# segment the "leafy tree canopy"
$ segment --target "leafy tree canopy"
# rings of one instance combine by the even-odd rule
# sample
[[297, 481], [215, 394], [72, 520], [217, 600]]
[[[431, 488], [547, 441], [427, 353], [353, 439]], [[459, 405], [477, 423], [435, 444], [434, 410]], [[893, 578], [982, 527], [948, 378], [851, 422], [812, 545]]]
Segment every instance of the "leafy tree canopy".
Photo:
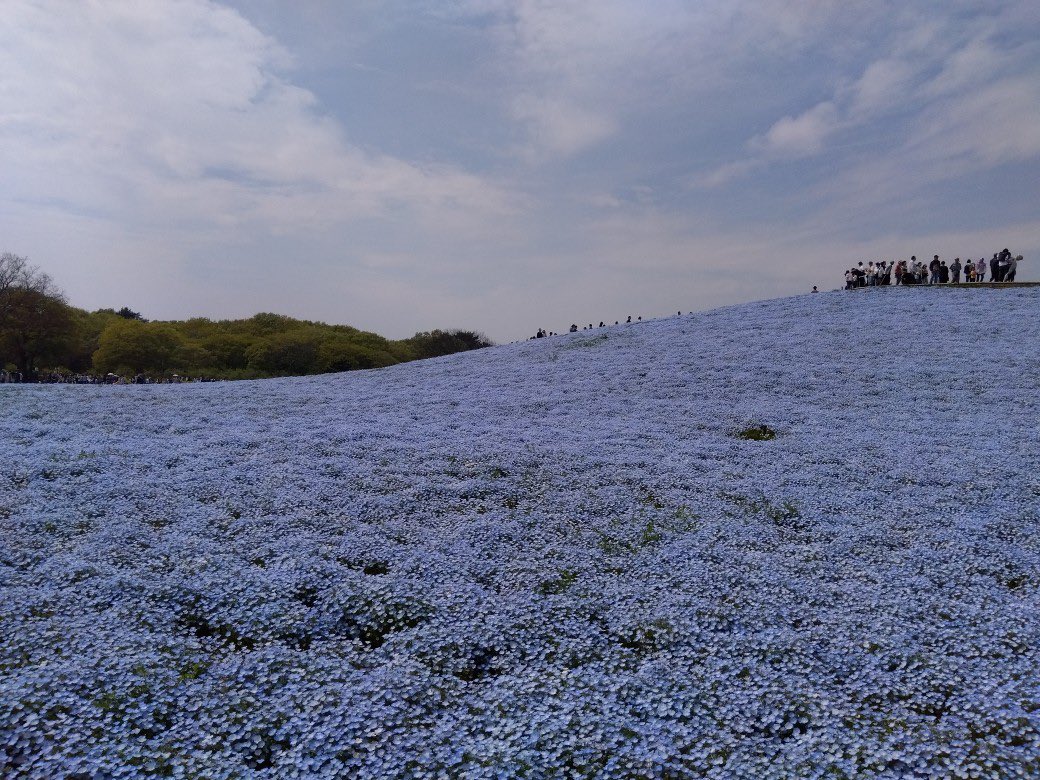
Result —
[[149, 321], [130, 307], [89, 312], [69, 306], [50, 278], [23, 258], [6, 252], [0, 256], [0, 366], [18, 370], [28, 379], [41, 369], [104, 374], [166, 376], [173, 374], [231, 379], [310, 374], [385, 367], [410, 360], [444, 355], [492, 345], [482, 333], [458, 330], [421, 332], [410, 338], [396, 341], [346, 325], [331, 325], [265, 312], [240, 320], [189, 319], [182, 321]]

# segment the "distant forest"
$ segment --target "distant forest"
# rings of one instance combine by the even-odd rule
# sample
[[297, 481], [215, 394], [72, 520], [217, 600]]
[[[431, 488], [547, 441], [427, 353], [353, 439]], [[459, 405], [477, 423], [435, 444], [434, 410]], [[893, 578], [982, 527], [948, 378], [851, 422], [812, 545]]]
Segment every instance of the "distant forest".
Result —
[[479, 332], [457, 330], [420, 332], [407, 339], [393, 340], [348, 326], [301, 320], [273, 313], [261, 313], [247, 319], [216, 321], [204, 318], [175, 321], [149, 321], [128, 307], [88, 312], [71, 306], [49, 276], [18, 255], [0, 254], [0, 369], [25, 381], [69, 375], [113, 375], [159, 379], [179, 376], [212, 379], [241, 379], [314, 374], [381, 367], [490, 346], [492, 342]]

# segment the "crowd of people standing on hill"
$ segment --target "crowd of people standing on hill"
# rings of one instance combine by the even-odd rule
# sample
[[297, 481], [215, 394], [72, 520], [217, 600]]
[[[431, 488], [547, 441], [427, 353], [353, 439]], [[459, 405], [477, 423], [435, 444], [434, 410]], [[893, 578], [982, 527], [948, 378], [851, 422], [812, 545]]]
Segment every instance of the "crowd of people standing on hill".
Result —
[[[1024, 259], [1022, 255], [1013, 256], [1006, 247], [1001, 252], [995, 253], [988, 262], [983, 258], [962, 260], [958, 257], [948, 264], [935, 255], [930, 263], [926, 264], [913, 256], [908, 260], [859, 263], [845, 272], [845, 289], [891, 285], [905, 286], [971, 283], [985, 283], [988, 274], [990, 283], [1011, 283], [1015, 281], [1018, 263]], [[600, 321], [598, 326], [572, 324], [569, 329], [570, 333], [607, 327], [608, 323]], [[535, 335], [528, 337], [533, 340], [561, 335], [539, 327]], [[631, 315], [624, 321], [628, 324], [634, 323]], [[818, 294], [819, 290], [815, 285], [810, 292]], [[635, 321], [642, 322], [641, 316]]]
[[15, 384], [28, 383], [39, 384], [118, 385], [141, 384], [177, 384], [219, 381], [203, 377], [189, 377], [176, 374], [160, 377], [152, 377], [141, 374], [133, 376], [123, 376], [112, 373], [100, 375], [53, 371], [49, 372], [42, 372], [35, 376], [26, 378], [21, 372], [0, 369], [0, 384]]
[[1022, 259], [1022, 255], [1013, 256], [1006, 247], [1000, 253], [995, 253], [988, 262], [983, 258], [974, 261], [969, 258], [963, 264], [958, 257], [948, 264], [935, 255], [930, 263], [926, 264], [913, 256], [907, 261], [859, 263], [845, 273], [846, 289], [887, 285], [914, 285], [957, 284], [962, 283], [981, 283], [986, 281], [987, 271], [991, 283], [1014, 283], [1018, 264]]

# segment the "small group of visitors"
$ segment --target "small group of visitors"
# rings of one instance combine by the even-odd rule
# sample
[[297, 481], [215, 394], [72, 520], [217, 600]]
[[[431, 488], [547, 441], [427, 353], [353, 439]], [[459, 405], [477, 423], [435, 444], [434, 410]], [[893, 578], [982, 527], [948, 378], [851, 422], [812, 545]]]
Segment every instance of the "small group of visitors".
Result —
[[981, 283], [985, 281], [988, 271], [990, 283], [1010, 283], [1015, 281], [1018, 263], [1024, 258], [1020, 255], [1015, 256], [1006, 248], [987, 261], [983, 258], [974, 261], [969, 258], [962, 263], [959, 257], [948, 264], [937, 255], [927, 264], [912, 256], [909, 261], [859, 263], [845, 273], [846, 289], [887, 285], [916, 285], [957, 284], [964, 283]]
[[[579, 327], [577, 324], [572, 324], [569, 329], [569, 333], [574, 333], [579, 331], [579, 329], [583, 331], [588, 330], [593, 330], [597, 328], [590, 322], [588, 325]], [[535, 336], [531, 337], [533, 339], [561, 335], [556, 332], [549, 331], [539, 328]], [[604, 321], [600, 321], [598, 328], [608, 327]], [[631, 316], [627, 316], [626, 323], [630, 323], [633, 321]], [[643, 317], [639, 316], [636, 321], [641, 321]], [[619, 325], [620, 321], [615, 321], [614, 325]]]
[[[581, 331], [588, 331], [595, 330], [599, 328], [608, 327], [608, 322], [600, 321], [598, 326], [591, 324], [580, 326], [574, 322], [568, 329], [570, 333], [575, 333]], [[539, 328], [537, 332], [534, 336], [529, 337], [530, 340], [560, 335], [559, 333]], [[625, 324], [630, 324], [634, 322], [642, 322], [642, 316], [637, 316], [634, 321], [630, 314], [625, 320]], [[615, 321], [613, 325], [618, 325], [623, 324], [619, 321]], [[682, 316], [682, 311], [678, 311], [677, 316]]]
[[17, 371], [0, 370], [0, 384], [19, 384], [23, 383], [42, 384], [83, 384], [98, 385], [107, 384], [111, 385], [148, 384], [174, 384], [218, 381], [213, 379], [202, 377], [187, 377], [176, 374], [157, 378], [141, 374], [130, 377], [123, 376], [112, 373], [101, 375], [53, 372], [41, 373], [28, 377]]

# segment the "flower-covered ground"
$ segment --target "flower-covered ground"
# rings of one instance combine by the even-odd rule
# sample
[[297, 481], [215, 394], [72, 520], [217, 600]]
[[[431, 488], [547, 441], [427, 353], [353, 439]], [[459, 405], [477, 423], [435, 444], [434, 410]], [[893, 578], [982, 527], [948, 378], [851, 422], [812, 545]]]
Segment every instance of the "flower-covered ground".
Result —
[[[364, 373], [192, 386], [0, 386], [0, 776], [7, 778], [193, 777], [198, 778], [996, 778], [1040, 775], [1040, 290], [890, 290], [814, 295], [551, 338]], [[777, 433], [764, 441], [737, 435], [761, 424]]]

